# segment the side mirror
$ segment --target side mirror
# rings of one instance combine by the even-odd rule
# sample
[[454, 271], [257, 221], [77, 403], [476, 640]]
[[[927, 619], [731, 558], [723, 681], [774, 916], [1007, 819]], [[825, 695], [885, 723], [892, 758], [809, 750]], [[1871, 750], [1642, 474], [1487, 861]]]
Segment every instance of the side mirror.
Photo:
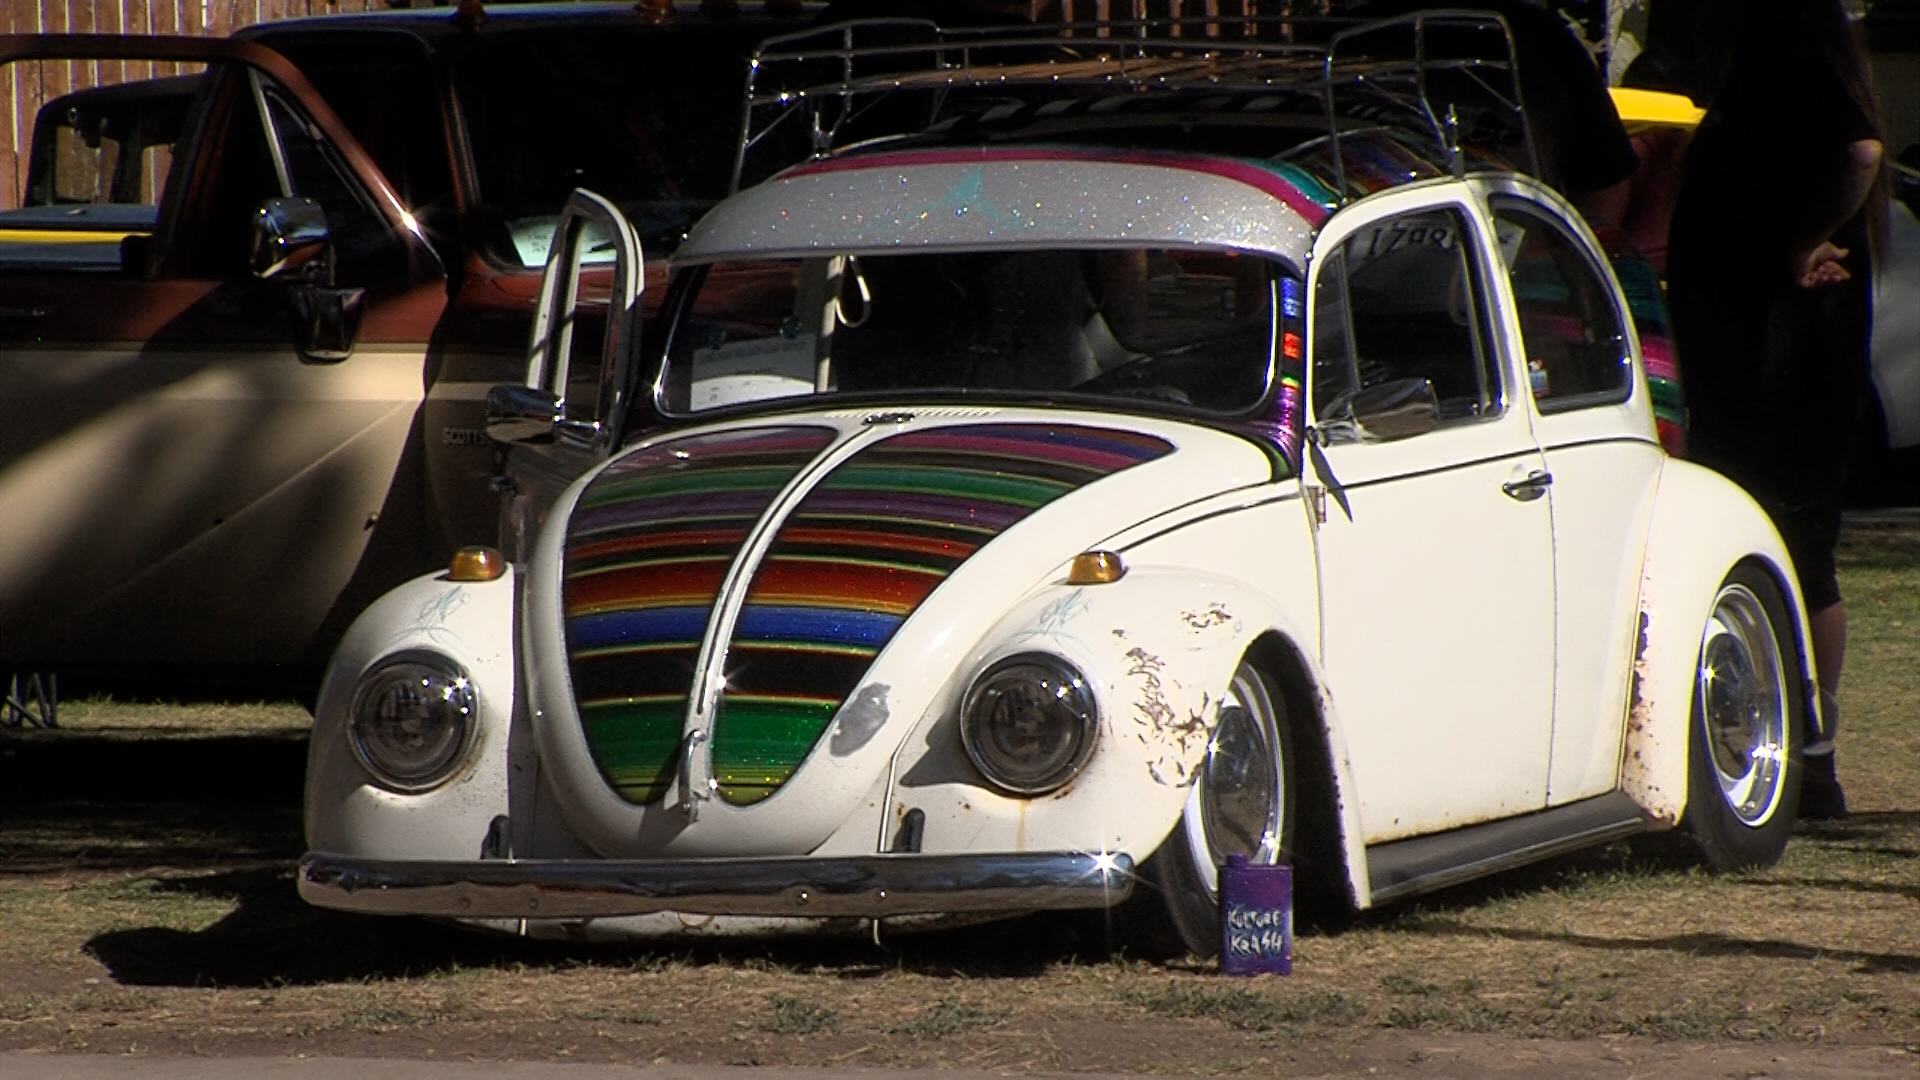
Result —
[[257, 210], [253, 225], [250, 267], [255, 276], [262, 279], [285, 277], [301, 280], [328, 283], [330, 276], [331, 236], [325, 213], [319, 203], [309, 198], [289, 197], [266, 200]]
[[1439, 405], [1431, 382], [1423, 377], [1392, 380], [1354, 393], [1351, 403], [1352, 418], [1366, 440], [1387, 441], [1422, 434], [1434, 430], [1439, 424]]
[[332, 241], [325, 213], [319, 202], [298, 196], [269, 199], [260, 205], [254, 218], [249, 266], [258, 279], [286, 281], [298, 350], [303, 360], [310, 363], [334, 363], [351, 356], [364, 308], [365, 295], [363, 289], [334, 287]]
[[533, 386], [502, 384], [490, 388], [485, 403], [485, 422], [487, 435], [495, 441], [507, 444], [545, 444], [553, 441], [564, 419], [564, 405], [560, 396]]

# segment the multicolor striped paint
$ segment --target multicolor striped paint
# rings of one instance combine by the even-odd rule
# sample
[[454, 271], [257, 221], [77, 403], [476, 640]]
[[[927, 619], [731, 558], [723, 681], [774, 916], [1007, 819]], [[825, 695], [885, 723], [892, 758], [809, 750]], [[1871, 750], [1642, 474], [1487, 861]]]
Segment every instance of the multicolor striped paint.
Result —
[[1601, 233], [1601, 239], [1610, 256], [1612, 268], [1625, 293], [1640, 344], [1658, 435], [1663, 447], [1673, 456], [1685, 457], [1687, 419], [1685, 399], [1678, 366], [1670, 336], [1669, 321], [1659, 276], [1645, 257], [1626, 249], [1624, 238], [1615, 230]]
[[663, 443], [620, 459], [593, 480], [581, 496], [570, 519], [562, 585], [571, 677], [587, 744], [607, 782], [626, 800], [639, 805], [661, 798], [672, 783], [699, 648], [723, 580], [748, 535], [782, 489], [836, 437], [832, 428], [778, 427], [685, 438]]
[[1046, 504], [1098, 479], [1168, 453], [1172, 445], [1158, 438], [1109, 429], [1033, 424], [984, 424], [911, 432], [886, 439], [841, 465], [807, 494], [783, 524], [750, 585], [726, 661], [727, 680], [712, 738], [713, 770], [723, 799], [741, 806], [765, 799], [789, 779], [901, 624], [958, 566], [988, 541]]

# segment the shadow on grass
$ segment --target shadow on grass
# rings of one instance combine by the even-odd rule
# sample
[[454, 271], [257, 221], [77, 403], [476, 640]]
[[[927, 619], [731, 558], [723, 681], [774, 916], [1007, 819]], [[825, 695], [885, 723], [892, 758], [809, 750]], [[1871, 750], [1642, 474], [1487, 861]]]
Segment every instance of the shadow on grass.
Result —
[[412, 919], [385, 919], [347, 915], [307, 906], [296, 894], [291, 866], [281, 865], [170, 879], [157, 888], [235, 902], [233, 912], [205, 929], [191, 932], [155, 926], [113, 931], [94, 936], [84, 947], [123, 985], [261, 987], [310, 985], [335, 982], [409, 977], [498, 961], [506, 955], [499, 941]]
[[51, 805], [0, 809], [0, 879], [60, 873], [145, 871], [153, 868], [198, 869], [297, 859], [302, 850], [302, 821], [298, 806], [231, 808], [142, 803], [59, 803]]
[[[1413, 932], [1510, 941], [1548, 943], [1614, 953], [1668, 952], [1683, 957], [1751, 957], [1774, 960], [1834, 960], [1851, 964], [1859, 974], [1920, 974], [1920, 955], [1865, 949], [1830, 949], [1784, 940], [1742, 937], [1714, 931], [1644, 937], [1601, 936], [1470, 924], [1463, 915], [1493, 900], [1580, 885], [1598, 876], [1679, 874], [1699, 871], [1699, 858], [1684, 834], [1678, 831], [1651, 835], [1549, 861], [1426, 896], [1405, 907], [1364, 915], [1367, 926], [1401, 925]], [[1913, 859], [1920, 856], [1911, 844], [1920, 827], [1920, 812], [1890, 811], [1857, 813], [1846, 822], [1803, 823], [1794, 843], [1821, 843], [1838, 866], [1832, 876], [1767, 874], [1730, 880], [1735, 888], [1767, 890], [1817, 891], [1898, 896], [1920, 901], [1920, 887], [1873, 880], [1846, 869], [1845, 860]]]
[[534, 941], [415, 918], [354, 915], [310, 907], [297, 897], [291, 867], [273, 866], [169, 879], [157, 888], [235, 902], [231, 914], [198, 932], [146, 926], [97, 934], [84, 947], [121, 985], [267, 988], [406, 978], [465, 969], [653, 968], [665, 963], [767, 967], [858, 979], [905, 971], [932, 977], [977, 978], [1032, 977], [1060, 964], [1109, 961], [1120, 952], [1100, 917], [1081, 913], [1043, 914], [961, 929], [886, 936], [878, 946], [870, 935], [805, 938], [758, 938], [634, 945]]
[[1424, 924], [1427, 931], [1486, 939], [1566, 945], [1600, 952], [1623, 953], [1667, 952], [1683, 957], [1749, 957], [1780, 960], [1836, 960], [1854, 964], [1858, 973], [1920, 974], [1920, 957], [1911, 954], [1849, 949], [1825, 949], [1789, 941], [1743, 938], [1716, 932], [1691, 933], [1651, 937], [1616, 937], [1498, 927], [1471, 926], [1445, 919], [1427, 919]]
[[67, 871], [131, 870], [157, 866], [194, 867], [297, 857], [301, 850], [301, 803], [306, 751], [304, 735], [265, 735], [131, 740], [60, 731], [0, 737], [0, 877]]
[[303, 787], [307, 742], [305, 734], [271, 734], [185, 738], [126, 739], [57, 731], [0, 737], [0, 806], [10, 809], [63, 803], [172, 804], [202, 807], [299, 806]]
[[[100, 933], [86, 947], [124, 985], [267, 987], [403, 978], [467, 968], [562, 968], [587, 966], [615, 970], [671, 964], [772, 967], [858, 980], [903, 971], [931, 978], [982, 979], [1031, 977], [1057, 967], [1141, 959], [1185, 970], [1212, 970], [1212, 963], [1189, 960], [1164, 932], [1152, 880], [1143, 880], [1130, 903], [1115, 911], [1045, 913], [955, 929], [910, 933], [884, 932], [879, 945], [868, 935], [677, 941], [632, 945], [555, 943], [489, 934], [414, 918], [351, 915], [310, 907], [297, 897], [290, 864], [172, 878], [158, 887], [234, 903], [231, 914], [199, 932], [150, 927]], [[1388, 925], [1408, 918], [1441, 918], [1504, 896], [1570, 886], [1597, 874], [1632, 869], [1660, 872], [1667, 865], [1628, 844], [1613, 846], [1532, 866], [1424, 898], [1417, 907], [1353, 914], [1322, 910], [1299, 925], [1302, 935], [1336, 935], [1351, 927]]]
[[[152, 927], [102, 933], [86, 946], [123, 985], [269, 987], [404, 978], [454, 970], [591, 967], [617, 970], [666, 964], [770, 967], [858, 980], [902, 971], [931, 978], [984, 979], [1033, 977], [1057, 967], [1142, 959], [1178, 970], [1213, 970], [1213, 963], [1192, 960], [1171, 943], [1158, 919], [1159, 898], [1145, 880], [1127, 905], [1114, 911], [1044, 913], [955, 929], [906, 933], [885, 930], [878, 945], [870, 935], [752, 938], [621, 945], [533, 941], [410, 918], [349, 915], [310, 907], [298, 898], [290, 867], [279, 866], [175, 878], [159, 886], [236, 904], [229, 916], [198, 932]], [[1403, 908], [1341, 916], [1329, 913], [1300, 927], [1303, 935], [1338, 934], [1350, 926], [1383, 925], [1413, 917], [1446, 919], [1448, 911], [1470, 909], [1497, 896], [1562, 886], [1618, 867], [1652, 865], [1623, 845], [1559, 860], [1432, 896], [1411, 912]]]

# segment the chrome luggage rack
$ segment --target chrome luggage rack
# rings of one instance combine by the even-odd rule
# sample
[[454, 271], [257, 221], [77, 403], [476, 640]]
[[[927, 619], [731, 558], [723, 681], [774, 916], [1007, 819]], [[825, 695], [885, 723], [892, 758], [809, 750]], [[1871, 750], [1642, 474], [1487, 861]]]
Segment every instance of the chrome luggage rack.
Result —
[[[1206, 111], [1285, 114], [1311, 122], [1328, 153], [1337, 197], [1349, 197], [1340, 141], [1360, 130], [1397, 129], [1431, 145], [1437, 166], [1458, 176], [1483, 161], [1521, 160], [1538, 176], [1537, 151], [1524, 114], [1511, 31], [1493, 12], [1448, 9], [1370, 22], [1320, 17], [1142, 20], [949, 30], [920, 19], [872, 19], [835, 24], [774, 38], [763, 44], [750, 65], [733, 178], [734, 191], [797, 162], [906, 138], [951, 136], [968, 124], [987, 126], [1125, 110], [1138, 101], [1184, 96]], [[1493, 137], [1462, 140], [1467, 126]]]

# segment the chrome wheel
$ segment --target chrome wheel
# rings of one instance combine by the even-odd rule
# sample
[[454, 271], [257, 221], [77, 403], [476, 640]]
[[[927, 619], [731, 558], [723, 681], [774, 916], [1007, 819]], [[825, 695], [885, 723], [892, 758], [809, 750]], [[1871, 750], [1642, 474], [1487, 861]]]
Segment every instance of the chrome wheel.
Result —
[[1244, 663], [1238, 668], [1228, 693], [1220, 706], [1215, 730], [1181, 820], [1194, 881], [1204, 889], [1208, 900], [1218, 896], [1218, 868], [1236, 853], [1254, 865], [1275, 863], [1283, 850], [1288, 800], [1287, 769], [1274, 694], [1258, 671]]
[[1703, 631], [1694, 712], [1723, 804], [1740, 824], [1753, 828], [1767, 823], [1781, 806], [1788, 767], [1790, 692], [1779, 642], [1761, 598], [1745, 584], [1731, 580], [1720, 590]]

